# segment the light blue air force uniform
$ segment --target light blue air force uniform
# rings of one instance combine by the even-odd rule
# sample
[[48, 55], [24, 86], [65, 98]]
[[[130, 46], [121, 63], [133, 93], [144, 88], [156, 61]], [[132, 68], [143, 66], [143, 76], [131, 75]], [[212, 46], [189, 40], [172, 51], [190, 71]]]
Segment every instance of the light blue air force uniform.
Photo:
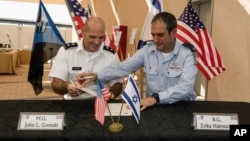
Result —
[[164, 58], [161, 52], [157, 51], [155, 47], [154, 43], [147, 43], [143, 48], [139, 50], [131, 57], [120, 63], [120, 64], [107, 67], [105, 69], [98, 73], [98, 78], [104, 81], [110, 80], [128, 75], [128, 73], [132, 73], [143, 67], [146, 78], [146, 82], [147, 88], [146, 95], [150, 96], [154, 93], [159, 93], [160, 103], [165, 104], [169, 104], [181, 101], [191, 100], [195, 100], [196, 96], [194, 89], [195, 79], [196, 81], [197, 68], [194, 54], [193, 53], [190, 48], [183, 46], [180, 42], [176, 40], [175, 46], [173, 50], [170, 55]]

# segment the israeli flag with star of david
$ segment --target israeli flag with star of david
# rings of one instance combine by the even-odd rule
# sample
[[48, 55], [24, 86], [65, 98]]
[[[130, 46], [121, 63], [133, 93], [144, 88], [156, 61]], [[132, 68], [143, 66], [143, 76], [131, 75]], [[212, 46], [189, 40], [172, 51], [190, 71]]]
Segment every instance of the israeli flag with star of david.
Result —
[[132, 109], [133, 114], [138, 124], [139, 124], [140, 118], [140, 112], [141, 98], [140, 93], [136, 84], [135, 80], [134, 80], [132, 75], [129, 75], [127, 82], [127, 84], [122, 94], [122, 97], [125, 102], [129, 105], [130, 109]]

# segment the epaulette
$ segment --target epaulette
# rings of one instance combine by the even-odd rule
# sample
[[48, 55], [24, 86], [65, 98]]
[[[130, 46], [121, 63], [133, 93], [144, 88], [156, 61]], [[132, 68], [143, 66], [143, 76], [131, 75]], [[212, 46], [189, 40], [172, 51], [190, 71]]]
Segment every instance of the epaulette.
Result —
[[114, 54], [115, 54], [115, 50], [108, 46], [106, 46], [104, 45], [103, 49], [108, 51]]
[[152, 41], [154, 40], [148, 40], [146, 41], [142, 41], [140, 42], [139, 40], [139, 43], [137, 47], [137, 51], [138, 50], [142, 48], [147, 44], [155, 43]]
[[183, 47], [184, 46], [188, 48], [193, 52], [197, 51], [196, 50], [194, 46], [192, 44], [188, 43], [183, 43]]
[[78, 44], [74, 42], [73, 43], [69, 43], [65, 44], [64, 48], [65, 48], [66, 51], [68, 48], [74, 47], [78, 47]]
[[144, 41], [143, 46], [147, 44], [154, 43], [153, 40], [146, 40], [148, 41]]

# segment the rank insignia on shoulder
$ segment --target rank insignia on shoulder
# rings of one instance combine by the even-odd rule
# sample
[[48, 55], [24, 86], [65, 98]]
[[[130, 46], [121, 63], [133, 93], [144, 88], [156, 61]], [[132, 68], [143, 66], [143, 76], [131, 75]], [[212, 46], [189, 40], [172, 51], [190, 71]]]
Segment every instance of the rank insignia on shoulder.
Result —
[[67, 43], [65, 46], [65, 50], [72, 47], [77, 47], [78, 45], [78, 44], [74, 42], [72, 43]]
[[115, 50], [108, 46], [104, 46], [103, 49], [112, 53], [115, 54]]
[[147, 44], [151, 44], [154, 43], [153, 40], [146, 40], [145, 42], [144, 40], [143, 46]]
[[184, 46], [188, 48], [193, 52], [197, 51], [196, 50], [194, 46], [192, 44], [188, 43], [183, 43], [183, 47]]
[[146, 45], [153, 44], [154, 43], [153, 40], [148, 40], [144, 41], [140, 40], [137, 47], [138, 50], [142, 48]]

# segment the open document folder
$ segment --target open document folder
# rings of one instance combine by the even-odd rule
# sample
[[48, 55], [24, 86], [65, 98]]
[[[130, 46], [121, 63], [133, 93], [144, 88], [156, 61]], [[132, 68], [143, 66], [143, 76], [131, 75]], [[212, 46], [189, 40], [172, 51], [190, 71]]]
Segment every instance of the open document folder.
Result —
[[[132, 111], [126, 103], [107, 103], [105, 111], [105, 116], [110, 116], [110, 114], [113, 116], [119, 116], [121, 113], [121, 116], [132, 116]], [[89, 94], [89, 96], [97, 96], [97, 95], [96, 91], [93, 90], [89, 88], [85, 87], [84, 87], [80, 89], [82, 91]], [[86, 96], [86, 94], [80, 94], [80, 96], [72, 97], [68, 94], [65, 94], [64, 97], [64, 99], [69, 100], [78, 99], [82, 99], [86, 98], [85, 99], [87, 98], [85, 97], [81, 97], [85, 95]], [[110, 110], [110, 111], [109, 113], [108, 106]]]
[[93, 90], [89, 88], [85, 87], [81, 88], [82, 89], [78, 88], [76, 89], [79, 89], [81, 91], [79, 95], [77, 96], [72, 96], [69, 94], [65, 94], [64, 97], [65, 100], [79, 100], [92, 98], [97, 96], [97, 95], [96, 91]]

